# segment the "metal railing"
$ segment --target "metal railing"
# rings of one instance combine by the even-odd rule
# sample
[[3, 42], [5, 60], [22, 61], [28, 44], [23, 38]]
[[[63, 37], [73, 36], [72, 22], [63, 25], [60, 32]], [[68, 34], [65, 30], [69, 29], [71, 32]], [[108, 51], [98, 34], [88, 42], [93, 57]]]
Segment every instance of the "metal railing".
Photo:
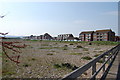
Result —
[[[105, 79], [109, 70], [112, 65], [112, 64], [114, 61], [116, 57], [116, 56], [118, 53], [120, 49], [120, 44], [115, 47], [104, 53], [100, 55], [96, 58], [88, 63], [77, 69], [67, 75], [63, 78], [62, 79], [62, 80], [71, 79], [73, 80], [78, 78], [79, 77], [86, 71], [92, 67], [92, 76], [90, 78], [91, 80], [95, 80], [96, 78], [96, 77], [101, 70], [103, 70], [103, 73], [101, 78], [99, 79], [104, 80]], [[100, 67], [97, 71], [96, 68], [96, 63], [100, 61], [102, 58], [102, 62], [103, 62], [101, 67], [100, 65]], [[104, 65], [108, 64], [108, 66], [107, 67]]]

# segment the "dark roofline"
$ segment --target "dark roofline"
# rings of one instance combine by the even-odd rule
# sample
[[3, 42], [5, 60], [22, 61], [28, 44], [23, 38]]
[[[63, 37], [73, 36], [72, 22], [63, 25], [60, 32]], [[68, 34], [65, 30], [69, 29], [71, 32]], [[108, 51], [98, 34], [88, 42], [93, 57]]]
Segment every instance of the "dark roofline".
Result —
[[110, 29], [105, 29], [103, 30], [97, 30], [94, 32], [107, 32], [111, 31], [114, 32]]
[[88, 33], [93, 33], [95, 31], [84, 31], [79, 34]]

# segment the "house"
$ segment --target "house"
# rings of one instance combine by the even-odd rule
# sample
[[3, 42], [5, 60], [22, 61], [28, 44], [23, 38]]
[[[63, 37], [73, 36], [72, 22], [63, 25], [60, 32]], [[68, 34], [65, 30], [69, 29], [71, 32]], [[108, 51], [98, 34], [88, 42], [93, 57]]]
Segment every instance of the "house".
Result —
[[107, 29], [105, 30], [96, 30], [93, 35], [93, 41], [114, 41], [115, 39], [115, 31], [114, 33], [111, 29]]
[[46, 33], [42, 36], [42, 40], [53, 40], [53, 38], [50, 34]]
[[37, 39], [40, 40], [53, 40], [53, 38], [50, 34], [46, 33], [43, 35], [37, 36]]
[[79, 35], [80, 42], [81, 41], [93, 41], [93, 35], [94, 31], [83, 31], [85, 32], [81, 32]]
[[68, 41], [69, 40], [71, 40], [69, 41], [74, 40], [74, 36], [71, 34], [60, 34], [59, 36], [58, 34], [57, 40], [63, 41], [67, 40]]
[[53, 40], [53, 37], [47, 33], [43, 34], [45, 35], [36, 36], [32, 36], [34, 35], [24, 37], [23, 39], [27, 39], [36, 40]]

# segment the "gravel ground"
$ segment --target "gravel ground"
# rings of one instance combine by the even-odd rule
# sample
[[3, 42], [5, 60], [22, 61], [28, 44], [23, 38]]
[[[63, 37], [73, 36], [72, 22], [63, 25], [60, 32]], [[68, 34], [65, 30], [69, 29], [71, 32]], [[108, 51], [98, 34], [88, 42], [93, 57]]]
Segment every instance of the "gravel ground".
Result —
[[[93, 57], [97, 54], [99, 55], [115, 46], [116, 45], [97, 45], [95, 44], [89, 45], [86, 43], [71, 43], [57, 42], [39, 41], [20, 41], [21, 43], [19, 44], [25, 44], [28, 46], [25, 48], [20, 50], [23, 52], [19, 54], [21, 55], [20, 59], [20, 63], [17, 65], [9, 60], [3, 55], [4, 60], [3, 61], [3, 67], [2, 71], [3, 75], [2, 77], [7, 78], [60, 78], [73, 71], [73, 70], [66, 68], [55, 68], [54, 66], [55, 64], [70, 63], [70, 64], [75, 66], [80, 67], [89, 62], [90, 60], [86, 60], [81, 58], [87, 56], [88, 56], [92, 58], [91, 60], [95, 58], [97, 57]], [[88, 78], [92, 75], [88, 74], [91, 73], [89, 69], [88, 71], [81, 76], [82, 77], [88, 77]], [[7, 51], [10, 55], [11, 51], [10, 50]], [[98, 63], [97, 66], [98, 67], [102, 64]]]

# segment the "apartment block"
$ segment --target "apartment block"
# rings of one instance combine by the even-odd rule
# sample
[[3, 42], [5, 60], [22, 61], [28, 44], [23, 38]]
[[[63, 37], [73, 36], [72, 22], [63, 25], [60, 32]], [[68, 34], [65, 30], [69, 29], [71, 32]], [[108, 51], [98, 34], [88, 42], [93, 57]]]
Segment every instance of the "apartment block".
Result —
[[115, 36], [115, 40], [116, 42], [120, 42], [120, 36]]
[[103, 30], [89, 31], [85, 31], [80, 33], [79, 36], [80, 41], [115, 41], [115, 32], [114, 32], [110, 29], [105, 29], [107, 30]]
[[93, 35], [94, 31], [83, 31], [85, 32], [81, 32], [79, 35], [80, 42], [81, 41], [93, 41]]
[[108, 30], [96, 30], [93, 35], [93, 41], [114, 41], [115, 39], [115, 32], [114, 32], [110, 29], [106, 29]]

